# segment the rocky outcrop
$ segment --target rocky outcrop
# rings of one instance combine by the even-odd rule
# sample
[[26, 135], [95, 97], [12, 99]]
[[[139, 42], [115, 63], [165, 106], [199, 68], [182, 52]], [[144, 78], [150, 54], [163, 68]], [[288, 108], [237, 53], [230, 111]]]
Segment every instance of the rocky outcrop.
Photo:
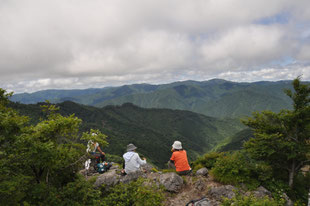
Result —
[[215, 187], [211, 188], [208, 192], [208, 195], [215, 199], [219, 201], [220, 201], [225, 197], [230, 199], [236, 196], [235, 192], [237, 189], [237, 188], [231, 185], [224, 185], [219, 187]]
[[270, 199], [272, 196], [271, 192], [267, 190], [267, 189], [262, 186], [258, 187], [253, 193], [253, 195], [257, 198], [265, 198], [263, 197], [268, 196]]
[[197, 169], [196, 175], [199, 176], [207, 176], [208, 174], [208, 169], [206, 168], [202, 168], [198, 170]]
[[117, 174], [116, 175], [116, 170], [110, 170], [110, 171], [99, 175], [97, 178], [95, 183], [94, 184], [95, 187], [97, 188], [103, 185], [107, 187], [108, 188], [115, 185], [119, 183], [120, 181], [121, 176]]
[[[243, 195], [252, 195], [258, 198], [263, 198], [267, 196], [272, 199], [272, 195], [268, 190], [261, 186], [254, 191], [250, 192], [244, 192], [248, 190], [245, 186], [239, 190], [235, 187], [231, 185], [222, 185], [214, 181], [212, 177], [208, 176], [208, 171], [205, 167], [197, 171], [195, 176], [186, 176], [182, 177], [174, 172], [165, 173], [159, 172], [152, 172], [153, 170], [151, 166], [147, 165], [139, 171], [122, 176], [121, 174], [121, 170], [118, 165], [113, 165], [110, 170], [102, 174], [92, 174], [85, 170], [80, 171], [80, 174], [84, 175], [86, 179], [87, 179], [95, 175], [97, 177], [93, 187], [99, 188], [103, 185], [105, 190], [108, 190], [112, 187], [120, 183], [126, 184], [136, 180], [141, 177], [147, 179], [142, 183], [146, 186], [153, 185], [154, 187], [154, 182], [158, 187], [162, 185], [168, 193], [178, 193], [174, 196], [168, 195], [164, 205], [184, 205], [192, 200], [198, 199], [202, 197], [206, 197], [199, 202], [199, 206], [217, 206], [221, 205], [221, 200], [222, 202], [224, 197], [230, 199], [236, 196], [235, 192], [239, 192]], [[285, 194], [283, 195], [287, 202], [286, 206], [292, 206], [293, 204], [291, 200]]]
[[123, 183], [129, 183], [129, 182], [137, 180], [139, 177], [143, 177], [146, 178], [146, 174], [144, 172], [140, 171], [135, 171], [137, 172], [133, 172], [121, 177], [120, 182]]
[[183, 185], [183, 180], [180, 176], [173, 172], [169, 172], [171, 173], [167, 173], [161, 174], [159, 180], [161, 185], [163, 185], [167, 191], [172, 192], [179, 192], [181, 189]]

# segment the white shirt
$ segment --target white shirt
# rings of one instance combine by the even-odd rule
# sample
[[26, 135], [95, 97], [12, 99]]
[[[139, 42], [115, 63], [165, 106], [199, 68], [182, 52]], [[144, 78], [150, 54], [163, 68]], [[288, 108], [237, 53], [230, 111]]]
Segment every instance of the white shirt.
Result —
[[125, 161], [125, 171], [127, 174], [133, 172], [138, 171], [140, 168], [140, 166], [146, 164], [146, 160], [141, 160], [138, 154], [138, 153], [130, 151], [124, 154], [123, 157]]

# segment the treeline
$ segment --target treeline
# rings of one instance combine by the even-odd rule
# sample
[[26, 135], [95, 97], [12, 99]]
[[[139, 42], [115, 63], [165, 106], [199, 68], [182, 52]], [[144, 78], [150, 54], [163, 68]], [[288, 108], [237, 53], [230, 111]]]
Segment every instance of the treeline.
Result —
[[[226, 184], [232, 184], [252, 188], [256, 188], [262, 185], [272, 192], [280, 206], [283, 202], [283, 193], [286, 193], [289, 197], [295, 201], [295, 205], [306, 205], [307, 203], [310, 184], [310, 171], [302, 171], [303, 166], [310, 165], [310, 86], [302, 84], [298, 78], [293, 81], [294, 92], [290, 90], [285, 90], [285, 92], [293, 101], [293, 110], [283, 110], [278, 113], [268, 111], [264, 111], [260, 113], [254, 113], [252, 118], [244, 119], [243, 123], [251, 128], [255, 135], [243, 144], [243, 149], [233, 152], [209, 153], [197, 159], [194, 163], [195, 170], [201, 167], [206, 167], [211, 169], [211, 174], [219, 181]], [[235, 203], [242, 205], [245, 199], [239, 198]], [[230, 147], [222, 147], [222, 149], [234, 148], [235, 143], [234, 140]], [[243, 135], [247, 140], [250, 132], [246, 131]]]

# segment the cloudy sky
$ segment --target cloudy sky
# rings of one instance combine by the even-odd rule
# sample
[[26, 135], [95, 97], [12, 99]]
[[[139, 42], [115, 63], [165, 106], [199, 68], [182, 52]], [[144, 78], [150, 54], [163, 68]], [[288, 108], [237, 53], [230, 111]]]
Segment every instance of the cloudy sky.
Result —
[[213, 78], [219, 78], [235, 81], [257, 81], [264, 80], [271, 81], [289, 79], [302, 75], [302, 80], [310, 80], [310, 0], [159, 0], [0, 0], [0, 87], [16, 93], [29, 92], [46, 89], [68, 89], [113, 86], [137, 83], [159, 84], [185, 80], [207, 80]]

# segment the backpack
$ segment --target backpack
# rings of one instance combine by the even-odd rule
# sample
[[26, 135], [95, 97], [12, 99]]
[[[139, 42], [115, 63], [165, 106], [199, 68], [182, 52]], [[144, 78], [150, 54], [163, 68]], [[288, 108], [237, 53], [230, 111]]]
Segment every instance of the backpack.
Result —
[[205, 197], [200, 198], [202, 199], [192, 200], [185, 205], [187, 206], [209, 206], [210, 204], [209, 200]]
[[101, 174], [107, 171], [112, 165], [113, 164], [106, 162], [102, 162], [104, 163], [98, 163], [97, 166], [97, 172]]

